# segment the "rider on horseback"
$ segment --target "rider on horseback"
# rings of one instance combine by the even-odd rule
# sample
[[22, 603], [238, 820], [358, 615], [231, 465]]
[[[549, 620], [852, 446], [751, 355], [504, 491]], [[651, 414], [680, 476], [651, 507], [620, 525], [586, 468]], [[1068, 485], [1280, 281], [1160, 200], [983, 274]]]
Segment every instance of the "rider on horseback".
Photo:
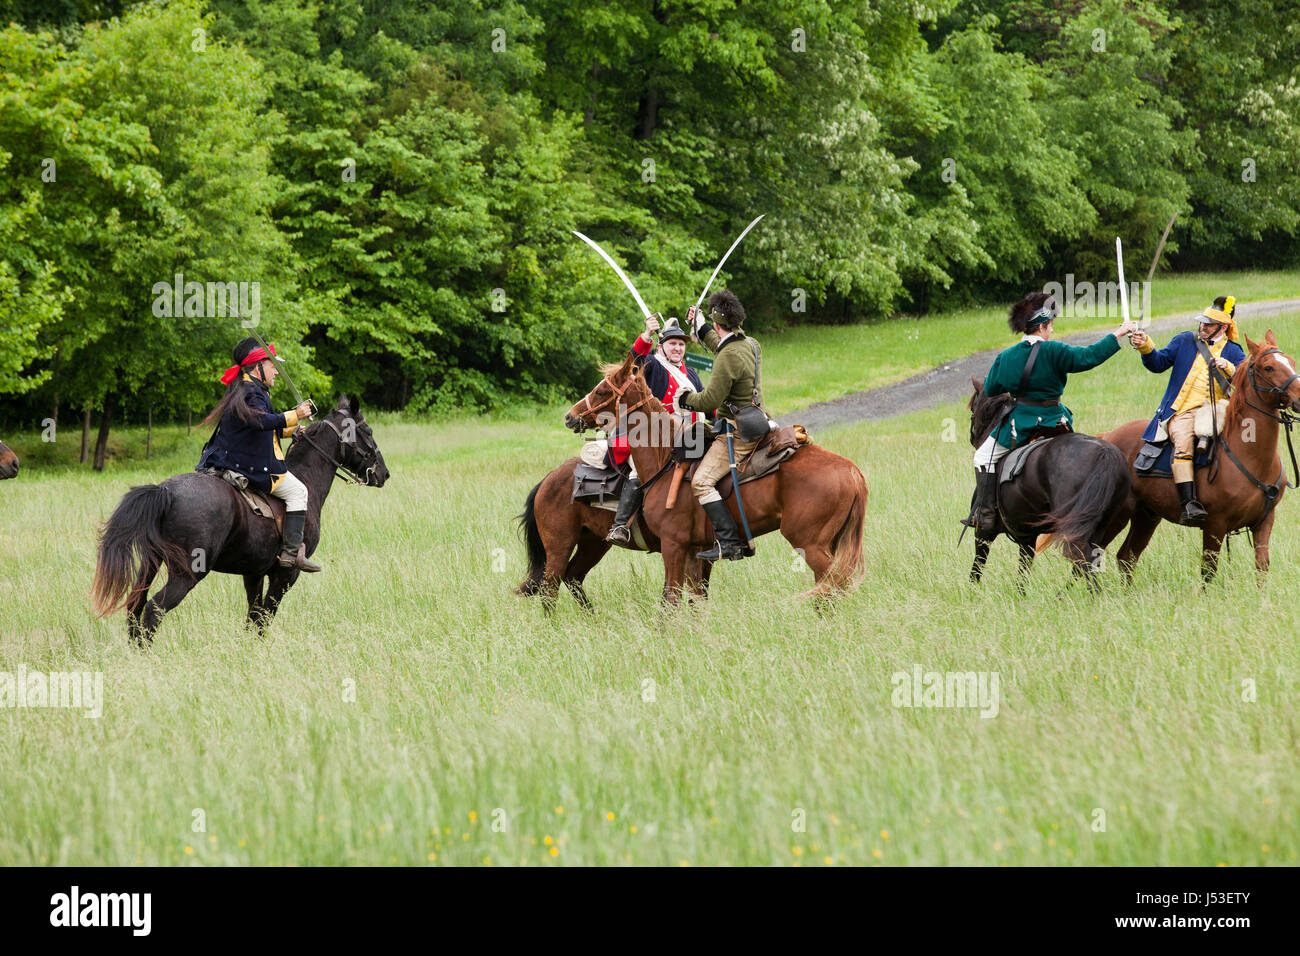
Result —
[[1012, 331], [1023, 335], [1020, 342], [1002, 351], [995, 359], [982, 386], [986, 395], [1010, 394], [1013, 401], [975, 455], [976, 488], [970, 516], [961, 522], [989, 536], [997, 532], [997, 465], [1003, 456], [1038, 429], [1072, 431], [1072, 413], [1061, 401], [1068, 374], [1092, 369], [1119, 351], [1119, 340], [1135, 331], [1135, 326], [1127, 320], [1113, 332], [1087, 348], [1052, 340], [1058, 309], [1056, 303], [1046, 292], [1029, 293], [1011, 308], [1008, 322]]
[[[670, 318], [660, 333], [660, 349], [653, 352], [653, 334], [660, 329], [658, 318], [651, 316], [645, 319], [645, 331], [634, 340], [630, 350], [636, 361], [643, 369], [647, 385], [669, 414], [678, 414], [688, 425], [703, 418], [699, 413], [675, 411], [674, 398], [679, 388], [703, 392], [703, 385], [696, 372], [684, 364], [687, 335], [675, 318]], [[612, 527], [606, 538], [610, 543], [628, 544], [631, 539], [628, 524], [642, 501], [641, 483], [633, 465], [631, 472], [624, 484]], [[617, 465], [629, 459], [629, 446], [626, 434], [610, 436], [610, 454]]]
[[[1186, 331], [1174, 336], [1165, 348], [1156, 351], [1147, 335], [1139, 330], [1133, 334], [1132, 343], [1140, 353], [1143, 365], [1152, 373], [1162, 373], [1172, 367], [1173, 371], [1161, 404], [1142, 437], [1147, 442], [1163, 441], [1166, 435], [1174, 443], [1173, 477], [1183, 508], [1181, 523], [1191, 525], [1203, 525], [1209, 514], [1196, 497], [1194, 465], [1195, 421], [1200, 407], [1226, 398], [1227, 384], [1246, 355], [1238, 342], [1234, 297], [1221, 296], [1199, 317], [1199, 332]], [[1205, 355], [1212, 357], [1215, 369], [1212, 376]]]
[[[746, 337], [741, 328], [746, 313], [734, 293], [724, 289], [712, 293], [709, 298], [711, 329], [703, 314], [696, 313], [693, 305], [686, 317], [699, 341], [717, 355], [709, 386], [702, 391], [678, 392], [677, 403], [678, 408], [706, 412], [716, 411], [734, 427], [739, 410], [752, 403], [762, 411], [762, 399], [758, 381], [760, 352], [754, 339]], [[692, 482], [693, 490], [711, 522], [717, 541], [713, 548], [697, 555], [699, 560], [714, 561], [724, 558], [735, 560], [750, 556], [734, 520], [715, 486], [731, 467], [726, 441], [715, 441], [701, 459]], [[763, 435], [745, 441], [738, 433], [734, 441], [734, 453], [737, 459], [753, 450]]]
[[[238, 342], [233, 351], [234, 366], [227, 369], [220, 379], [228, 387], [218, 405], [204, 420], [203, 424], [218, 426], [203, 451], [198, 469], [214, 468], [233, 471], [246, 477], [251, 485], [285, 501], [286, 511], [283, 524], [282, 549], [278, 559], [280, 566], [310, 572], [321, 571], [320, 566], [308, 560], [301, 549], [307, 513], [308, 488], [287, 469], [280, 439], [297, 429], [299, 421], [311, 415], [312, 407], [307, 401], [283, 413], [273, 413], [268, 392], [278, 374], [277, 366], [253, 337]], [[272, 344], [271, 355], [278, 355]]]

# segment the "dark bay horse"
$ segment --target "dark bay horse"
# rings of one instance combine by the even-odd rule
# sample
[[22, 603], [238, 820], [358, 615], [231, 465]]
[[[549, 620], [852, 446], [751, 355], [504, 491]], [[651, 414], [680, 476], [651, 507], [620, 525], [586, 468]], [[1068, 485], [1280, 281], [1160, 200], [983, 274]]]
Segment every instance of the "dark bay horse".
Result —
[[[814, 587], [804, 595], [822, 599], [855, 586], [864, 575], [862, 540], [868, 488], [856, 464], [817, 445], [808, 444], [771, 474], [743, 485], [741, 492], [750, 529], [755, 538], [777, 529], [799, 551], [814, 574]], [[687, 562], [713, 542], [713, 532], [706, 516], [688, 487], [681, 489], [673, 510], [666, 509], [670, 480], [650, 481], [669, 466], [673, 438], [679, 425], [652, 393], [631, 355], [620, 364], [605, 366], [602, 382], [565, 414], [565, 425], [579, 432], [585, 427], [603, 427], [605, 416], [628, 419], [631, 455], [643, 483], [648, 486], [641, 512], [660, 546], [665, 569], [664, 600], [675, 605], [685, 588], [692, 588]], [[539, 587], [554, 595], [562, 579], [549, 562]], [[633, 416], [639, 413], [652, 422], [667, 422], [668, 427], [638, 428]], [[726, 501], [734, 517], [739, 520], [734, 491]]]
[[[548, 602], [555, 598], [541, 586], [547, 576], [567, 586], [580, 606], [590, 610], [592, 605], [584, 585], [585, 575], [614, 547], [604, 540], [613, 524], [613, 512], [572, 499], [574, 471], [580, 459], [572, 458], [551, 471], [528, 495], [523, 513], [517, 517], [524, 534], [528, 571], [515, 593], [526, 596], [541, 596]], [[689, 594], [705, 597], [712, 564], [696, 560], [693, 553], [687, 556], [685, 572]], [[649, 553], [661, 551], [659, 539], [642, 524]]]
[[[1030, 456], [1022, 473], [1014, 481], [998, 486], [997, 502], [1001, 528], [1019, 545], [1019, 587], [1021, 592], [1035, 555], [1035, 543], [1040, 535], [1048, 535], [1060, 543], [1077, 576], [1083, 576], [1091, 590], [1097, 590], [1096, 574], [1106, 547], [1123, 528], [1133, 511], [1129, 470], [1118, 448], [1099, 438], [1070, 432], [1052, 438]], [[971, 439], [973, 447], [979, 448], [992, 431], [1003, 409], [1012, 401], [1010, 395], [985, 396], [981, 381], [972, 377], [974, 393], [968, 406], [972, 412]], [[980, 582], [991, 544], [996, 536], [984, 537], [977, 529], [975, 556], [970, 579]]]
[[[296, 568], [282, 568], [277, 561], [282, 541], [274, 521], [253, 514], [236, 489], [220, 478], [195, 471], [171, 477], [160, 484], [137, 486], [129, 490], [102, 530], [92, 591], [96, 611], [103, 616], [125, 607], [131, 637], [139, 646], [151, 641], [163, 615], [175, 607], [211, 571], [243, 575], [248, 603], [248, 622], [262, 634], [273, 618], [284, 595], [300, 574]], [[339, 468], [355, 474], [357, 483], [380, 488], [390, 476], [368, 424], [362, 419], [357, 401], [344, 396], [321, 421], [299, 430], [285, 460], [290, 470], [308, 487], [309, 497], [304, 543], [309, 557], [319, 543], [321, 510]], [[161, 590], [148, 600], [149, 584], [165, 564], [168, 578]], [[278, 498], [271, 503], [283, 511]]]
[[0, 480], [14, 478], [18, 474], [19, 468], [19, 460], [16, 454], [6, 445], [0, 440]]
[[[1226, 416], [1219, 424], [1218, 448], [1210, 467], [1195, 469], [1197, 496], [1210, 514], [1202, 529], [1202, 578], [1207, 583], [1216, 575], [1221, 545], [1230, 531], [1249, 528], [1254, 539], [1256, 569], [1262, 576], [1269, 568], [1269, 540], [1276, 515], [1276, 505], [1286, 488], [1285, 472], [1277, 447], [1283, 415], [1300, 411], [1300, 381], [1294, 360], [1282, 352], [1271, 329], [1260, 344], [1246, 338], [1247, 358], [1235, 372]], [[1133, 488], [1138, 506], [1117, 559], [1127, 582], [1161, 519], [1178, 524], [1182, 509], [1172, 479], [1133, 474]], [[1148, 420], [1128, 422], [1104, 436], [1121, 450], [1131, 469], [1143, 443], [1142, 436]]]

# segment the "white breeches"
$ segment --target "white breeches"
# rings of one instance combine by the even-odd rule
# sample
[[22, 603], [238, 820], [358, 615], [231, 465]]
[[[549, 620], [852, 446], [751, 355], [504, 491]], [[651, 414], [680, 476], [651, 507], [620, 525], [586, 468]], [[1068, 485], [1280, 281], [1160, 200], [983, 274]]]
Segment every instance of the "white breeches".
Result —
[[287, 512], [306, 511], [308, 502], [308, 488], [290, 472], [285, 472], [274, 485], [271, 494], [285, 501]]
[[974, 454], [974, 466], [977, 470], [991, 472], [995, 470], [997, 464], [1010, 450], [996, 441], [991, 434]]

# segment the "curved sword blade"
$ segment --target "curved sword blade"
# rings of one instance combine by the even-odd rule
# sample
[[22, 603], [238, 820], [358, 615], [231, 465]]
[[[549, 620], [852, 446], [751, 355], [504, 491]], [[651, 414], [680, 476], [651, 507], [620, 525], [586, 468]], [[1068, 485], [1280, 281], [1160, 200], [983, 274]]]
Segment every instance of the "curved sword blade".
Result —
[[695, 306], [697, 314], [702, 302], [721, 269], [731, 254], [748, 233], [766, 214], [761, 214], [750, 223], [746, 228], [736, 239], [718, 263], [700, 295]]
[[1122, 317], [1125, 322], [1130, 321], [1130, 315], [1126, 281], [1125, 280], [1121, 238], [1116, 236], [1116, 252], [1121, 305], [1122, 307]]
[[576, 231], [572, 231], [575, 235], [594, 249], [614, 270], [627, 288], [632, 293], [645, 318], [649, 318], [652, 314], [631, 281], [616, 262], [603, 250], [601, 246], [585, 235]]

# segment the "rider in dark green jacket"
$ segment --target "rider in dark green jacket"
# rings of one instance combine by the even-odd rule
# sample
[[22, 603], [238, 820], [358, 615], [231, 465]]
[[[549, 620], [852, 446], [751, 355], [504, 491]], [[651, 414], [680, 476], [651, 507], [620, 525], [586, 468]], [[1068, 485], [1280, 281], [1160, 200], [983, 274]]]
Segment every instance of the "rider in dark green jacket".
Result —
[[[1047, 293], [1030, 293], [1012, 307], [1008, 320], [1012, 331], [1022, 333], [1022, 341], [998, 353], [983, 385], [986, 396], [1010, 394], [1016, 402], [975, 454], [976, 490], [972, 513], [963, 523], [989, 535], [996, 531], [996, 467], [1002, 456], [1025, 440], [1034, 429], [1063, 427], [1072, 431], [1073, 419], [1070, 409], [1061, 402], [1068, 374], [1092, 369], [1119, 351], [1119, 341], [1137, 328], [1128, 321], [1089, 347], [1072, 346], [1052, 339], [1057, 306]], [[1025, 367], [1034, 345], [1039, 349], [1023, 392], [1019, 389]]]

